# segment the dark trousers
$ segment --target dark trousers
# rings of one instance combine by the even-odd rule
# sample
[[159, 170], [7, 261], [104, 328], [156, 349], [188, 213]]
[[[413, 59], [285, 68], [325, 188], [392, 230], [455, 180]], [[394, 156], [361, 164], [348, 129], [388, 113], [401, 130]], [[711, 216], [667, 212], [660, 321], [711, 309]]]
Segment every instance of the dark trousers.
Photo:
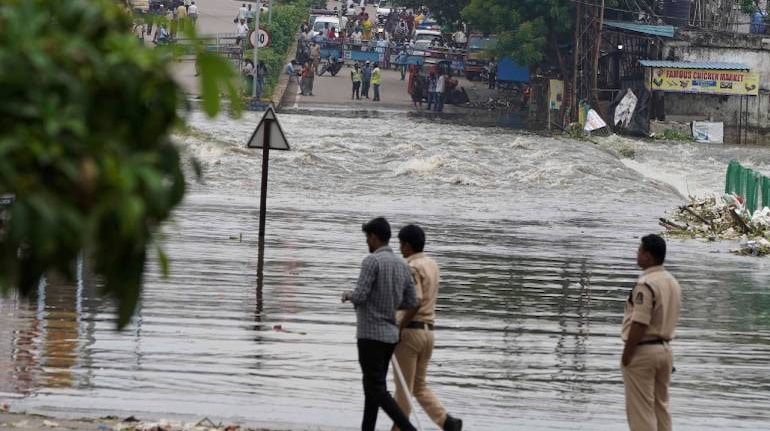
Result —
[[443, 110], [444, 103], [445, 97], [445, 93], [443, 92], [439, 92], [435, 93], [435, 111], [438, 112], [442, 112]]
[[437, 92], [430, 92], [428, 93], [427, 106], [427, 110], [432, 110], [432, 106], [437, 105], [436, 96]]
[[379, 93], [380, 85], [378, 84], [374, 84], [373, 86], [374, 92], [374, 96], [373, 100], [376, 101], [380, 101], [380, 91]]
[[369, 90], [371, 81], [364, 80], [362, 83], [361, 94], [364, 97], [368, 99], [369, 97]]
[[352, 93], [352, 98], [359, 99], [360, 101], [360, 89], [361, 83], [360, 81], [358, 82], [353, 82]]
[[393, 421], [396, 426], [402, 431], [416, 431], [416, 429], [409, 421], [387, 390], [386, 381], [390, 361], [395, 349], [396, 345], [368, 339], [359, 339], [357, 344], [359, 360], [363, 376], [363, 383], [365, 398], [364, 412], [361, 431], [375, 431], [378, 409], [381, 407]]
[[496, 74], [494, 73], [489, 73], [488, 82], [488, 88], [491, 89], [495, 89], [496, 85]]

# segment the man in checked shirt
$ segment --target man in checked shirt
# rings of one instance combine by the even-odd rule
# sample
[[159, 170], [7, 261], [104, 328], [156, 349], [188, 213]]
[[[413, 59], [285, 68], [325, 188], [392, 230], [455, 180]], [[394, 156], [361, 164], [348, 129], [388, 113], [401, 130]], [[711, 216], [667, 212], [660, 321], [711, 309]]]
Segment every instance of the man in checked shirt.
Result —
[[378, 409], [381, 407], [402, 431], [417, 431], [387, 390], [386, 383], [389, 364], [399, 339], [399, 327], [396, 321], [396, 311], [417, 308], [420, 303], [417, 298], [409, 267], [388, 245], [391, 235], [390, 225], [385, 218], [378, 217], [363, 225], [362, 229], [365, 234], [370, 254], [363, 260], [361, 270], [355, 290], [343, 293], [342, 302], [350, 301], [355, 305], [357, 317], [357, 340], [359, 362], [362, 370], [365, 402], [361, 431], [375, 431]]

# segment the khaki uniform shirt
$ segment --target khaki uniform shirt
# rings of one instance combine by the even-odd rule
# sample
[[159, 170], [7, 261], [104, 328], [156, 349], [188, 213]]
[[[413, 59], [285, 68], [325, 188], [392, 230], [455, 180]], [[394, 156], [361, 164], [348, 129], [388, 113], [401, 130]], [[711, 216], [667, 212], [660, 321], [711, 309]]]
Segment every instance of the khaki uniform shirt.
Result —
[[[411, 255], [406, 259], [410, 268], [411, 274], [415, 287], [416, 295], [421, 304], [419, 309], [412, 321], [422, 322], [431, 324], [435, 324], [435, 308], [439, 286], [439, 270], [435, 261], [422, 252]], [[399, 322], [401, 321], [404, 313], [400, 313], [398, 317]]]
[[669, 341], [674, 338], [676, 324], [680, 315], [681, 299], [681, 289], [676, 279], [661, 265], [648, 268], [640, 276], [635, 286], [632, 290], [626, 302], [625, 307], [622, 331], [622, 340], [627, 341], [632, 322], [637, 322], [646, 325], [647, 329], [642, 340], [661, 338]]

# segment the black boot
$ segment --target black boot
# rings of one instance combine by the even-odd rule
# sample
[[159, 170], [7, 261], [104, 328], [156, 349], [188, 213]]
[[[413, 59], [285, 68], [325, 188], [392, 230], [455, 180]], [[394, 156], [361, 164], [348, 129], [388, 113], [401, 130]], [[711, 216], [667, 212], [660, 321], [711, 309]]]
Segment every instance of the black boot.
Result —
[[443, 427], [443, 431], [462, 431], [462, 420], [458, 418], [455, 418], [448, 414], [447, 415]]

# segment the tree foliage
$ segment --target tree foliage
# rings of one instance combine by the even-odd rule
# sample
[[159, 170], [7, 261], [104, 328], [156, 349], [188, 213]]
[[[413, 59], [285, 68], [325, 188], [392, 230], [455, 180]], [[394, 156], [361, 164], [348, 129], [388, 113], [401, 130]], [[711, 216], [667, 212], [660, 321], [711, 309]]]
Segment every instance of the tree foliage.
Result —
[[498, 39], [497, 54], [509, 56], [522, 64], [536, 64], [548, 57], [549, 51], [560, 42], [571, 39], [570, 31], [574, 24], [574, 2], [567, 0], [472, 0], [462, 11], [462, 16], [470, 25], [473, 30], [489, 33], [497, 33]]
[[[287, 4], [273, 5], [272, 23], [268, 24], [266, 16], [262, 16], [260, 26], [267, 29], [271, 36], [271, 41], [268, 47], [259, 49], [258, 55], [260, 60], [264, 62], [269, 72], [265, 82], [266, 88], [265, 94], [269, 96], [273, 94], [274, 88], [279, 78], [283, 72], [284, 60], [296, 36], [300, 23], [308, 18], [308, 7], [314, 7], [310, 0], [296, 0]], [[253, 58], [253, 51], [249, 51], [244, 54], [245, 58]]]
[[[131, 32], [131, 17], [124, 7], [114, 0], [4, 0], [0, 8], [0, 194], [12, 193], [17, 199], [10, 209], [10, 221], [0, 234], [0, 290], [18, 288], [23, 294], [33, 291], [48, 270], [70, 275], [76, 258], [85, 251], [85, 258], [91, 260], [105, 292], [117, 300], [119, 328], [129, 322], [140, 295], [145, 263], [155, 244], [155, 232], [185, 194], [185, 180], [179, 152], [170, 139], [172, 130], [182, 125], [186, 99], [168, 71], [175, 52], [146, 48]], [[220, 93], [225, 92], [236, 102], [235, 75], [226, 60], [204, 52], [202, 44], [190, 46], [198, 54], [205, 108], [210, 115], [218, 112]], [[168, 261], [158, 246], [161, 267], [167, 268]], [[194, 37], [190, 27], [184, 31]]]

